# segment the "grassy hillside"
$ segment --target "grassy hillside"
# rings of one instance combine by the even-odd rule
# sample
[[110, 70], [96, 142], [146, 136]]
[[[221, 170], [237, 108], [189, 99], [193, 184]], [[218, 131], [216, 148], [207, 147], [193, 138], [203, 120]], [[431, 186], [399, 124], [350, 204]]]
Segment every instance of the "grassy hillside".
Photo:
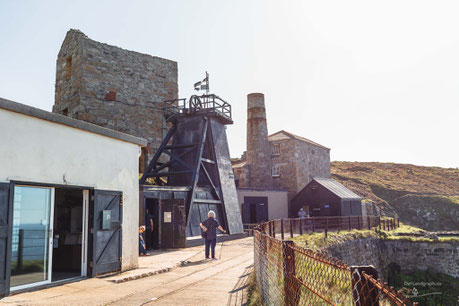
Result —
[[459, 230], [459, 169], [416, 166], [407, 164], [348, 162], [332, 162], [331, 172], [333, 177], [347, 187], [366, 198], [372, 200], [381, 210], [384, 214], [392, 216], [398, 215], [402, 222], [429, 230]]

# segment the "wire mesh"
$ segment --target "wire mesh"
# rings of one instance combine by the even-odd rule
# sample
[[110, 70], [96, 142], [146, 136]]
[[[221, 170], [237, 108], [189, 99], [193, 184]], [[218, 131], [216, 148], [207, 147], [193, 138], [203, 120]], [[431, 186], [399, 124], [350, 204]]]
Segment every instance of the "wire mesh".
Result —
[[300, 305], [307, 305], [310, 301], [311, 297], [316, 296], [327, 303], [337, 305], [350, 305], [352, 302], [352, 281], [348, 266], [336, 259], [329, 257], [324, 254], [293, 245], [287, 246], [294, 253], [295, 273], [294, 279], [300, 282], [303, 288], [298, 299]]
[[[281, 240], [283, 235], [285, 239], [299, 234], [309, 226], [298, 219], [284, 219], [259, 224], [254, 230], [254, 265], [257, 285], [263, 305], [356, 305], [360, 306], [367, 305], [412, 305], [408, 299], [404, 298], [359, 268], [374, 269], [373, 267], [350, 267], [338, 260], [323, 253], [304, 248], [296, 245], [291, 241]], [[366, 224], [356, 225], [360, 227], [371, 226], [371, 221], [368, 217]]]
[[285, 299], [284, 294], [284, 288], [282, 242], [265, 234], [255, 231], [254, 235], [255, 245], [255, 260], [254, 267], [255, 267], [257, 283], [260, 294], [261, 292], [262, 301], [264, 305], [282, 305]]

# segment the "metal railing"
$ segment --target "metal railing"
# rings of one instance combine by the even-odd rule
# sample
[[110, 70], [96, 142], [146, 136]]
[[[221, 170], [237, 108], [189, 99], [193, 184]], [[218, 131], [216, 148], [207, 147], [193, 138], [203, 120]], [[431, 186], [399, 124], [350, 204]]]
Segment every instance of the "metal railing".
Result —
[[212, 94], [198, 96], [196, 95], [191, 96], [188, 100], [186, 98], [170, 100], [164, 102], [164, 108], [165, 116], [168, 120], [174, 116], [174, 115], [183, 114], [210, 113], [209, 112], [217, 114], [223, 117], [228, 120], [232, 121], [232, 110], [231, 105], [216, 95]]
[[[254, 268], [257, 286], [264, 305], [356, 305], [360, 306], [367, 305], [412, 305], [410, 301], [388, 287], [378, 279], [376, 270], [370, 266], [351, 267], [340, 261], [323, 253], [295, 245], [293, 241], [286, 241], [275, 238], [276, 233], [281, 233], [286, 224], [292, 230], [295, 219], [282, 219], [281, 223], [275, 220], [259, 224], [254, 230]], [[391, 220], [391, 225], [396, 224], [396, 220]], [[369, 226], [375, 225], [370, 222]], [[379, 226], [382, 222], [374, 226]]]
[[307, 233], [318, 232], [323, 232], [327, 238], [328, 231], [336, 231], [351, 230], [355, 229], [359, 230], [376, 228], [377, 227], [382, 230], [392, 230], [399, 227], [400, 223], [398, 218], [387, 218], [385, 219], [378, 216], [335, 216], [331, 217], [313, 217], [303, 218], [277, 219], [259, 224], [262, 230], [274, 238], [279, 235], [282, 240], [287, 236], [293, 237]]

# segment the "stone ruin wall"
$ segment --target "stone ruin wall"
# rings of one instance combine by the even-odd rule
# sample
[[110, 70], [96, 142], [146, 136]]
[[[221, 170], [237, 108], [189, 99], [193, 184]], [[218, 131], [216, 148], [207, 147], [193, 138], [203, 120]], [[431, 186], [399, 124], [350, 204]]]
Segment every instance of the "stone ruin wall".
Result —
[[402, 273], [410, 273], [418, 270], [425, 271], [429, 270], [449, 275], [459, 279], [459, 241], [443, 242], [421, 242], [406, 240], [385, 240], [370, 238], [363, 238], [361, 239], [349, 240], [341, 243], [329, 246], [323, 250], [329, 255], [338, 259], [349, 265], [372, 265], [376, 268], [381, 279], [386, 279], [386, 272], [391, 263], [395, 263], [399, 265]]
[[176, 99], [178, 95], [178, 70], [176, 62], [161, 58], [126, 50], [92, 40], [77, 30], [69, 30], [57, 58], [55, 98], [54, 112], [129, 134], [147, 139], [150, 156], [155, 153], [161, 142], [166, 129], [163, 116], [162, 101]]

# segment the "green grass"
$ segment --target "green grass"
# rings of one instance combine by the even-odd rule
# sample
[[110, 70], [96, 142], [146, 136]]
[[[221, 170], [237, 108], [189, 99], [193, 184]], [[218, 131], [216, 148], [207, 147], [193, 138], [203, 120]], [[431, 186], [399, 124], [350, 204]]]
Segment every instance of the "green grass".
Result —
[[381, 230], [357, 230], [334, 232], [328, 232], [328, 238], [325, 238], [324, 233], [311, 233], [296, 237], [292, 239], [296, 244], [315, 250], [319, 250], [328, 246], [338, 244], [350, 240], [369, 238], [380, 239], [389, 241], [392, 240], [396, 240], [416, 242], [448, 242], [459, 241], [459, 237], [438, 237], [438, 239], [430, 238], [423, 236], [402, 236], [398, 234], [408, 234], [427, 233], [423, 229], [401, 223], [400, 222], [400, 227], [394, 230], [389, 231]]
[[257, 287], [255, 274], [256, 273], [252, 272], [249, 278], [248, 283], [247, 305], [252, 306], [261, 306], [262, 302], [260, 294]]

